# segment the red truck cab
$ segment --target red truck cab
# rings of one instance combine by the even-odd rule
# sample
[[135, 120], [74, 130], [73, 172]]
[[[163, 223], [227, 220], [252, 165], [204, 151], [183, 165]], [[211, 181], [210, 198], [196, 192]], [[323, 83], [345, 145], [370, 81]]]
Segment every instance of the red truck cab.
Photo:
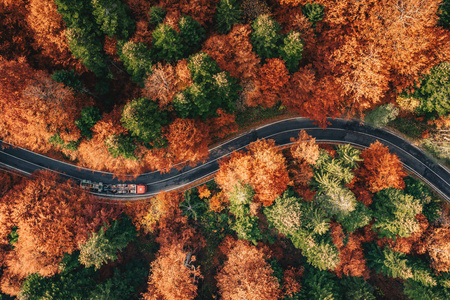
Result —
[[136, 188], [136, 193], [139, 194], [143, 194], [147, 192], [147, 186], [145, 185], [137, 185]]

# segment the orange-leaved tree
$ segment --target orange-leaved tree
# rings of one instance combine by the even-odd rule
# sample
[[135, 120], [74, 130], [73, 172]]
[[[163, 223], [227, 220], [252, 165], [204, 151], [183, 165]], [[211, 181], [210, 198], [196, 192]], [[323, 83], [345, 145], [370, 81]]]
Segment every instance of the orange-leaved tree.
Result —
[[219, 116], [214, 118], [209, 119], [207, 123], [209, 127], [210, 135], [219, 138], [223, 138], [230, 134], [234, 133], [238, 130], [238, 126], [235, 120], [235, 116], [233, 114], [229, 114], [224, 111], [220, 108], [215, 113]]
[[206, 40], [203, 46], [203, 51], [211, 56], [218, 64], [221, 69], [229, 72], [231, 76], [237, 78], [242, 82], [246, 82], [253, 79], [256, 75], [260, 59], [257, 56], [253, 51], [253, 47], [250, 41], [250, 35], [252, 31], [250, 25], [236, 24], [226, 36], [222, 35], [213, 36]]
[[[360, 233], [354, 233], [349, 236], [345, 235], [343, 230], [341, 224], [335, 222], [331, 222], [331, 235], [333, 243], [338, 249], [340, 262], [333, 271], [341, 279], [343, 275], [359, 277], [363, 276], [368, 279], [369, 273], [364, 256], [362, 244], [362, 237]], [[344, 238], [348, 240], [344, 243]]]
[[81, 62], [73, 57], [69, 49], [64, 31], [65, 27], [60, 14], [57, 11], [57, 6], [53, 1], [39, 0], [30, 0], [27, 6], [29, 10], [26, 21], [33, 34], [34, 41], [33, 46], [37, 52], [39, 50], [39, 59], [44, 61], [47, 64], [74, 68], [78, 71], [85, 71], [86, 69]]
[[427, 251], [430, 256], [431, 260], [431, 267], [439, 272], [448, 272], [450, 268], [450, 228], [434, 228], [427, 239]]
[[145, 80], [144, 95], [147, 97], [154, 100], [158, 99], [161, 107], [165, 106], [171, 103], [175, 94], [176, 94], [192, 84], [191, 74], [187, 66], [187, 59], [178, 61], [176, 66], [169, 64], [162, 66], [159, 62], [152, 72], [152, 74]]
[[300, 163], [303, 161], [310, 165], [314, 165], [317, 160], [319, 156], [319, 146], [316, 142], [316, 139], [307, 134], [305, 130], [301, 130], [297, 139], [291, 138], [292, 145], [290, 149], [293, 158], [297, 159]]
[[287, 187], [289, 180], [285, 159], [273, 140], [266, 140], [262, 139], [252, 143], [247, 147], [248, 153], [236, 152], [231, 155], [229, 159], [225, 159], [220, 162], [220, 168], [216, 176], [216, 181], [221, 188], [226, 193], [232, 192], [237, 184], [250, 184], [255, 191], [255, 200], [267, 206], [271, 205], [277, 196], [279, 196]]
[[267, 59], [265, 64], [258, 70], [255, 82], [255, 91], [250, 96], [246, 105], [252, 106], [263, 105], [261, 106], [269, 108], [273, 106], [285, 96], [287, 85], [289, 81], [289, 72], [285, 65], [284, 61], [278, 58], [274, 58], [270, 59]]
[[369, 148], [362, 151], [360, 156], [363, 160], [361, 167], [356, 172], [358, 177], [361, 177], [365, 182], [371, 192], [375, 193], [383, 189], [391, 187], [399, 189], [403, 189], [405, 185], [403, 178], [407, 176], [406, 172], [403, 169], [403, 165], [398, 156], [389, 152], [389, 148], [377, 141], [371, 144]]
[[52, 172], [37, 172], [8, 192], [2, 201], [12, 203], [11, 210], [11, 216], [12, 224], [18, 227], [17, 232], [19, 237], [11, 257], [8, 261], [8, 271], [22, 278], [32, 273], [39, 273], [44, 276], [53, 275], [58, 269], [58, 265], [62, 258], [64, 253], [71, 253], [87, 240], [90, 232], [97, 231], [101, 225], [113, 218], [117, 217], [120, 212], [120, 208], [103, 206], [95, 203], [92, 195], [88, 194], [70, 181], [64, 181]]
[[232, 248], [228, 252], [226, 261], [216, 277], [219, 292], [224, 300], [244, 299], [253, 300], [269, 300], [278, 299], [281, 294], [278, 281], [273, 275], [273, 271], [269, 263], [265, 260], [270, 258], [260, 249], [243, 240], [238, 240]]
[[172, 157], [177, 164], [178, 162], [192, 165], [207, 158], [209, 154], [208, 146], [210, 142], [207, 125], [199, 120], [189, 119], [182, 119], [178, 118], [171, 124], [170, 124], [166, 130], [165, 136], [168, 141], [168, 154]]
[[[58, 133], [65, 142], [77, 140], [80, 136], [79, 130], [75, 125], [75, 119], [79, 117], [81, 109], [82, 102], [78, 100], [70, 89], [52, 80], [46, 72], [33, 70], [23, 57], [14, 62], [0, 58], [0, 92], [2, 96], [0, 100], [0, 109], [2, 113], [0, 120], [1, 137], [7, 141], [12, 141], [17, 145], [25, 146], [33, 150], [47, 150], [51, 148], [48, 142], [49, 138]], [[83, 99], [85, 103], [90, 104], [90, 99]]]
[[197, 294], [197, 280], [202, 277], [199, 267], [194, 266], [195, 256], [190, 252], [183, 249], [183, 244], [175, 240], [173, 244], [162, 247], [158, 252], [155, 259], [151, 264], [151, 274], [148, 283], [148, 291], [143, 296], [145, 300], [156, 299], [186, 300], [195, 298]]

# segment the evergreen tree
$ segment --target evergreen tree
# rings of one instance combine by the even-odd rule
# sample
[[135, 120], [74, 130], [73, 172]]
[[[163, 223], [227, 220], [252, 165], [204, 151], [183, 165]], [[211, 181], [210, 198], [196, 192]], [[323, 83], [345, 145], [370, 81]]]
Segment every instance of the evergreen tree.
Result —
[[344, 276], [339, 282], [340, 283], [343, 296], [342, 298], [346, 300], [374, 300], [376, 299], [373, 293], [374, 288], [361, 277], [348, 276]]
[[74, 70], [66, 71], [68, 70], [58, 70], [60, 71], [55, 71], [51, 77], [55, 81], [63, 84], [74, 89], [78, 89], [78, 90], [82, 89], [82, 85], [79, 74], [76, 74]]
[[128, 217], [124, 217], [121, 221], [114, 220], [110, 226], [102, 226], [98, 232], [92, 234], [90, 238], [86, 242], [86, 243], [80, 246], [80, 255], [79, 259], [81, 263], [87, 267], [94, 266], [97, 270], [105, 263], [108, 261], [115, 261], [117, 258], [117, 253], [127, 246], [137, 235], [136, 229]]
[[161, 23], [156, 28], [152, 34], [153, 40], [153, 49], [152, 47], [153, 56], [156, 61], [160, 61], [164, 60], [169, 63], [175, 62], [182, 58], [183, 58], [184, 54], [182, 40], [180, 35], [175, 29], [168, 25]]
[[441, 206], [440, 206], [438, 201], [433, 195], [429, 188], [426, 185], [426, 184], [419, 180], [411, 177], [406, 177], [404, 181], [405, 181], [405, 193], [412, 196], [420, 201], [423, 206], [423, 210], [422, 212], [428, 220], [431, 223], [440, 217], [442, 210]]
[[168, 124], [168, 116], [166, 111], [160, 111], [157, 103], [146, 98], [137, 98], [127, 103], [123, 108], [121, 121], [124, 127], [130, 131], [131, 135], [136, 137], [144, 143], [156, 148], [164, 146], [166, 142], [161, 132], [162, 126]]
[[208, 209], [207, 204], [203, 200], [199, 198], [193, 190], [188, 190], [184, 192], [184, 201], [180, 203], [180, 207], [182, 210], [184, 215], [196, 221], [200, 220], [200, 219], [207, 210]]
[[212, 82], [212, 77], [221, 71], [216, 61], [215, 61], [207, 54], [203, 52], [199, 52], [191, 56], [188, 61], [188, 67], [191, 73], [192, 79], [195, 83], [205, 83]]
[[395, 107], [393, 103], [389, 103], [384, 105], [379, 106], [366, 114], [364, 118], [365, 123], [373, 127], [381, 127], [386, 125], [390, 122], [396, 119], [397, 116], [399, 112], [399, 109]]
[[134, 299], [139, 290], [147, 281], [149, 271], [145, 261], [135, 260], [119, 268], [114, 268], [114, 273], [112, 277], [107, 279], [103, 282], [97, 283], [94, 289], [92, 289], [87, 299], [98, 300], [108, 300], [112, 299], [117, 300], [123, 300]]
[[209, 56], [201, 51], [189, 58], [188, 68], [191, 72], [194, 83], [186, 89], [175, 96], [173, 100], [173, 106], [179, 117], [184, 118], [195, 118], [199, 116], [206, 120], [208, 118], [216, 115], [216, 111], [221, 108], [228, 112], [233, 112], [238, 98], [238, 92], [241, 88], [237, 83], [236, 79], [232, 77], [226, 72], [222, 72], [215, 61]]
[[80, 28], [70, 28], [70, 27], [66, 29], [66, 34], [69, 47], [71, 51], [75, 58], [81, 59], [83, 63], [89, 70], [93, 71], [96, 76], [102, 78], [106, 77], [110, 74], [109, 69], [107, 65], [107, 60], [104, 54], [102, 41], [99, 36], [93, 33]]
[[394, 278], [400, 278], [405, 280], [413, 277], [413, 272], [412, 268], [408, 264], [408, 262], [404, 253], [395, 252], [387, 247], [383, 249], [374, 244], [368, 244], [368, 253], [366, 257], [369, 268], [373, 269], [376, 272], [381, 273], [386, 276]]
[[225, 34], [229, 32], [234, 24], [238, 24], [242, 17], [243, 12], [236, 0], [220, 0], [219, 4], [218, 2], [215, 18], [217, 31], [221, 34]]
[[167, 13], [167, 11], [163, 8], [159, 6], [152, 6], [149, 12], [149, 22], [155, 27], [156, 27], [161, 23], [163, 22], [165, 17]]
[[206, 35], [205, 34], [205, 29], [195, 20], [189, 16], [182, 16], [179, 21], [178, 26], [180, 30], [180, 35], [183, 42], [184, 48], [184, 55], [187, 56], [191, 53], [197, 51], [201, 48], [201, 44], [205, 39]]
[[278, 197], [275, 201], [273, 205], [265, 208], [264, 212], [270, 225], [276, 228], [278, 232], [288, 237], [292, 236], [298, 229], [302, 223], [302, 213], [301, 203], [298, 198], [291, 196], [290, 198], [287, 193], [283, 193], [282, 197]]
[[418, 113], [430, 118], [445, 116], [450, 113], [450, 62], [444, 62], [430, 70], [430, 74], [425, 76], [422, 80], [419, 88], [415, 91], [414, 95], [421, 100], [421, 104], [416, 109]]
[[144, 43], [136, 43], [129, 41], [124, 43], [122, 42], [118, 43], [119, 52], [119, 56], [121, 60], [122, 60], [127, 71], [131, 76], [132, 81], [138, 84], [142, 87], [144, 86], [144, 80], [152, 71], [152, 65], [151, 52]]
[[22, 285], [20, 293], [21, 297], [32, 300], [50, 299], [55, 300], [80, 299], [87, 299], [89, 291], [94, 288], [96, 284], [95, 279], [96, 277], [93, 268], [85, 268], [81, 266], [78, 260], [78, 252], [75, 252], [70, 255], [66, 254], [61, 264], [61, 272], [51, 277], [44, 277], [36, 273], [29, 275]]
[[363, 204], [357, 201], [356, 209], [352, 211], [346, 215], [342, 218], [338, 220], [347, 232], [352, 233], [358, 229], [365, 226], [369, 224], [372, 219], [372, 211]]
[[338, 249], [330, 242], [319, 241], [319, 243], [308, 249], [306, 251], [304, 254], [306, 258], [308, 263], [320, 270], [333, 270], [338, 266], [340, 262]]
[[357, 204], [355, 195], [347, 188], [339, 187], [339, 188], [325, 192], [320, 194], [316, 197], [316, 201], [321, 208], [328, 213], [330, 217], [335, 216], [339, 220], [343, 219], [356, 209]]
[[249, 214], [250, 212], [249, 206], [255, 194], [253, 188], [248, 184], [240, 184], [235, 186], [231, 192], [227, 194], [228, 199], [230, 203], [229, 209], [232, 214], [236, 216], [236, 218], [240, 218], [245, 216]]
[[381, 191], [375, 194], [372, 208], [375, 219], [375, 223], [373, 225], [374, 230], [378, 229], [378, 236], [396, 239], [397, 236], [402, 237], [409, 237], [414, 232], [419, 231], [419, 225], [415, 217], [417, 214], [422, 212], [422, 208], [420, 201], [409, 195], [406, 195], [400, 190], [389, 188]]
[[232, 226], [232, 229], [235, 230], [238, 238], [247, 240], [251, 242], [255, 245], [257, 245], [258, 241], [263, 238], [260, 230], [258, 226], [258, 222], [259, 218], [255, 216], [250, 215], [250, 216], [241, 217], [237, 218], [235, 222]]
[[322, 235], [328, 232], [330, 227], [330, 223], [329, 225], [330, 220], [328, 217], [326, 212], [316, 206], [314, 202], [303, 202], [302, 204], [303, 216], [305, 216], [305, 219], [303, 223], [304, 229], [313, 234], [318, 235]]
[[448, 288], [440, 287], [431, 287], [425, 286], [417, 282], [412, 279], [404, 280], [404, 288], [403, 293], [407, 296], [412, 300], [440, 300], [449, 299], [450, 295], [450, 291]]
[[336, 277], [327, 271], [323, 271], [313, 267], [308, 266], [302, 278], [302, 286], [299, 299], [322, 300], [329, 300], [340, 299], [339, 291], [339, 287], [336, 281]]
[[284, 61], [286, 66], [290, 73], [295, 73], [299, 68], [299, 64], [302, 57], [303, 47], [302, 38], [301, 40], [300, 33], [295, 31], [291, 31], [284, 36], [283, 40], [283, 44], [280, 48], [280, 55]]
[[362, 160], [359, 155], [360, 155], [361, 151], [353, 147], [349, 144], [345, 144], [347, 145], [337, 145], [336, 151], [337, 157], [337, 159], [341, 165], [345, 168], [351, 169], [352, 170], [358, 167], [359, 164]]
[[252, 24], [253, 31], [251, 35], [251, 40], [252, 44], [257, 55], [261, 58], [263, 62], [269, 58], [273, 58], [278, 57], [279, 51], [279, 45], [281, 38], [279, 33], [280, 29], [280, 25], [268, 15], [261, 15], [255, 19], [255, 20]]
[[61, 16], [67, 28], [77, 28], [92, 32], [96, 35], [100, 35], [95, 20], [92, 13], [93, 11], [90, 1], [68, 0], [54, 0], [57, 5], [57, 11]]
[[324, 16], [324, 8], [321, 4], [315, 3], [308, 3], [301, 7], [303, 13], [313, 25], [313, 29], [316, 25], [316, 23], [322, 20]]
[[93, 15], [102, 32], [110, 37], [116, 37], [120, 39], [127, 39], [131, 35], [134, 28], [134, 20], [128, 16], [128, 8], [125, 4], [118, 0], [92, 0], [93, 11]]
[[121, 156], [126, 159], [137, 159], [134, 153], [135, 148], [136, 150], [136, 144], [134, 143], [134, 139], [127, 135], [121, 134], [118, 135], [114, 134], [108, 137], [105, 142], [109, 153], [115, 158]]
[[441, 5], [439, 9], [439, 25], [440, 25], [445, 28], [450, 28], [450, 1], [448, 0], [444, 0]]
[[90, 1], [66, 0], [55, 0], [58, 12], [61, 16], [67, 28], [66, 35], [69, 47], [74, 57], [80, 59], [87, 68], [95, 73], [97, 77], [105, 78], [110, 76], [110, 72], [107, 63], [107, 59], [103, 50], [102, 35], [95, 21], [95, 17], [93, 15], [93, 8]]
[[91, 128], [101, 119], [100, 111], [96, 107], [90, 106], [89, 107], [85, 107], [81, 112], [81, 118], [76, 120], [75, 122], [76, 126], [80, 129], [82, 135], [86, 137], [87, 139], [91, 139], [92, 137], [92, 132]]

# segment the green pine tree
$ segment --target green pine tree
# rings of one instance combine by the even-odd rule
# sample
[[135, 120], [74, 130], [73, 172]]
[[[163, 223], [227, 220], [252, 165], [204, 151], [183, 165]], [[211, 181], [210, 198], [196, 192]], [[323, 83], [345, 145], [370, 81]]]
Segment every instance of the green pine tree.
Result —
[[221, 34], [225, 34], [229, 32], [233, 26], [235, 24], [239, 23], [242, 17], [243, 13], [241, 8], [238, 3], [234, 0], [220, 0], [219, 4], [218, 2], [215, 18], [217, 31]]

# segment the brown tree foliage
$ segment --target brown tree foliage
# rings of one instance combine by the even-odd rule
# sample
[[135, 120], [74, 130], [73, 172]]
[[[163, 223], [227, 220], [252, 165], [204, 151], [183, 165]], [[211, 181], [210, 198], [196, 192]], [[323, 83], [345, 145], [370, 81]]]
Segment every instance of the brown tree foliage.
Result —
[[13, 225], [18, 227], [19, 239], [7, 262], [8, 270], [22, 278], [32, 273], [39, 273], [45, 277], [55, 273], [64, 253], [70, 253], [77, 249], [79, 245], [86, 241], [90, 232], [97, 231], [99, 227], [113, 218], [117, 217], [120, 212], [119, 207], [107, 207], [93, 202], [93, 197], [80, 189], [69, 181], [62, 181], [55, 173], [43, 172], [38, 172], [15, 187], [7, 193], [2, 202], [11, 204], [11, 218]]
[[309, 2], [310, 1], [300, 0], [277, 0], [277, 2], [278, 2], [282, 5], [289, 5], [293, 6], [304, 5], [304, 4]]
[[56, 10], [57, 6], [53, 1], [39, 0], [30, 0], [28, 4], [29, 13], [26, 18], [26, 22], [33, 33], [33, 37], [34, 41], [33, 46], [39, 53], [38, 60], [44, 60], [45, 64], [50, 64], [55, 66], [70, 67], [75, 69], [78, 71], [86, 71], [81, 62], [73, 57], [69, 49], [64, 31], [65, 27], [61, 17]]
[[392, 94], [387, 93], [389, 84], [398, 90], [402, 90], [416, 82], [421, 74], [428, 72], [431, 67], [448, 58], [449, 33], [436, 26], [437, 18], [437, 10], [440, 4], [440, 0], [423, 0], [401, 1], [388, 0], [356, 2], [352, 1], [342, 2], [337, 4], [333, 1], [322, 1], [327, 9], [324, 20], [332, 29], [323, 35], [324, 42], [329, 48], [333, 70], [338, 76], [338, 81], [342, 84], [344, 95], [348, 97], [347, 106], [357, 110], [370, 108], [384, 97], [392, 98]]
[[210, 142], [207, 125], [199, 120], [189, 119], [183, 119], [177, 118], [167, 129], [165, 135], [168, 141], [168, 153], [173, 157], [174, 161], [192, 165], [207, 158], [209, 154], [208, 146]]
[[219, 162], [220, 168], [215, 179], [218, 184], [225, 193], [231, 192], [236, 184], [240, 183], [245, 184], [250, 184], [256, 192], [255, 200], [266, 206], [271, 205], [277, 196], [279, 196], [287, 187], [289, 180], [285, 159], [273, 140], [266, 140], [262, 139], [252, 143], [247, 147], [248, 153], [240, 152], [234, 152], [230, 157]]
[[246, 241], [238, 240], [235, 244], [229, 251], [227, 255], [227, 260], [219, 272], [216, 277], [219, 292], [224, 300], [238, 299], [259, 300], [271, 300], [280, 298], [281, 293], [277, 279], [272, 275], [273, 271], [266, 260], [267, 258], [263, 251], [250, 244]]
[[416, 214], [415, 219], [419, 222], [420, 228], [417, 232], [412, 233], [410, 237], [405, 238], [401, 237], [397, 238], [395, 241], [391, 240], [388, 241], [389, 246], [395, 251], [400, 252], [407, 254], [411, 254], [416, 255], [424, 254], [427, 250], [426, 238], [429, 236], [429, 230], [428, 232], [429, 224], [427, 218], [422, 214]]
[[294, 268], [290, 265], [283, 273], [283, 282], [282, 284], [283, 296], [292, 297], [296, 293], [300, 291], [301, 289], [301, 285], [300, 280], [303, 274], [304, 269], [302, 268], [298, 269]]
[[334, 53], [334, 60], [336, 72], [336, 81], [342, 88], [343, 95], [350, 100], [346, 104], [347, 108], [352, 112], [360, 112], [372, 108], [382, 100], [389, 88], [389, 71], [386, 61], [381, 55], [379, 50], [373, 44], [366, 47], [361, 47], [355, 39], [350, 39], [347, 43]]
[[195, 267], [191, 264], [195, 261], [195, 256], [183, 249], [183, 244], [176, 242], [172, 244], [164, 247], [158, 251], [156, 259], [151, 264], [151, 274], [149, 277], [149, 291], [142, 296], [147, 300], [154, 299], [162, 299], [179, 300], [194, 299], [197, 294], [197, 281], [201, 276], [199, 267]]
[[171, 64], [167, 64], [163, 67], [159, 62], [156, 67], [148, 78], [145, 82], [144, 95], [149, 98], [154, 99], [159, 99], [160, 106], [164, 106], [170, 103], [175, 95], [175, 94], [179, 92], [175, 88], [176, 84], [175, 69]]
[[[345, 110], [350, 114], [358, 113], [373, 108], [377, 105], [395, 100], [396, 92], [404, 89], [416, 83], [421, 75], [427, 73], [431, 67], [450, 58], [450, 33], [437, 26], [437, 11], [441, 1], [437, 0], [423, 0], [401, 1], [390, 0], [376, 1], [343, 1], [319, 0], [314, 2], [323, 5], [325, 11], [323, 21], [317, 23], [313, 30], [298, 7], [311, 1], [299, 0], [278, 0], [282, 4], [275, 12], [275, 16], [284, 27], [300, 31], [305, 44], [304, 60], [313, 64], [318, 77], [322, 83], [317, 82], [311, 92], [319, 94], [310, 98], [302, 105], [304, 97], [296, 95], [297, 90], [294, 84], [290, 89], [294, 93], [286, 101], [299, 112], [322, 122], [323, 115], [337, 116], [333, 106], [338, 107], [341, 113]], [[316, 110], [312, 110], [311, 104], [316, 105]], [[313, 31], [317, 34], [311, 35]]]
[[171, 12], [176, 11], [182, 14], [185, 14], [190, 16], [196, 20], [203, 26], [212, 24], [214, 15], [216, 11], [216, 6], [219, 0], [161, 0], [159, 5], [165, 8]]
[[238, 126], [235, 120], [235, 116], [227, 113], [220, 108], [216, 112], [219, 116], [214, 118], [209, 119], [207, 123], [209, 128], [210, 136], [219, 138], [220, 139], [224, 138], [228, 135], [232, 134], [238, 131]]
[[22, 56], [29, 55], [32, 41], [32, 33], [26, 23], [27, 8], [26, 1], [22, 0], [13, 1], [5, 0], [0, 2], [0, 55], [8, 59], [15, 59]]
[[206, 199], [210, 197], [211, 196], [211, 192], [206, 185], [201, 185], [203, 186], [198, 187], [198, 192], [200, 200], [201, 199]]
[[364, 180], [369, 190], [373, 193], [375, 193], [385, 188], [394, 187], [392, 188], [403, 189], [405, 185], [403, 179], [407, 174], [403, 169], [403, 165], [398, 156], [389, 152], [389, 149], [378, 141], [371, 144], [369, 148], [362, 151], [360, 156], [363, 160], [361, 167], [356, 171], [356, 175]]
[[0, 287], [2, 292], [8, 295], [14, 296], [19, 294], [24, 279], [13, 273], [7, 269], [3, 271], [3, 272], [0, 283]]
[[283, 104], [293, 111], [298, 113], [302, 116], [315, 120], [322, 126], [325, 127], [327, 123], [326, 120], [327, 117], [338, 117], [342, 114], [344, 106], [344, 100], [340, 95], [341, 88], [332, 75], [326, 74], [320, 78], [318, 72], [309, 65], [302, 68], [291, 76], [286, 93], [288, 94], [281, 99]]
[[224, 192], [220, 192], [215, 194], [209, 199], [209, 209], [212, 211], [219, 213], [224, 209], [226, 208], [226, 207], [229, 203], [223, 193]]
[[0, 107], [2, 114], [0, 121], [1, 136], [6, 141], [11, 141], [15, 144], [34, 150], [49, 151], [52, 145], [48, 143], [49, 138], [58, 132], [64, 141], [74, 141], [80, 137], [80, 133], [74, 122], [79, 116], [82, 105], [88, 105], [93, 102], [88, 98], [76, 98], [71, 90], [63, 85], [52, 80], [46, 72], [33, 70], [23, 58], [16, 61], [8, 61], [0, 58]]
[[319, 147], [316, 143], [316, 139], [307, 134], [305, 130], [301, 130], [297, 139], [291, 138], [292, 145], [290, 151], [293, 157], [299, 161], [305, 161], [307, 164], [314, 165], [317, 160], [319, 156]]
[[450, 268], [450, 228], [434, 228], [431, 232], [427, 239], [427, 247], [428, 253], [431, 259], [431, 267], [439, 272], [448, 272]]
[[148, 13], [153, 3], [146, 0], [124, 0], [123, 2], [125, 3], [130, 10], [130, 12], [131, 16], [135, 18], [135, 19], [148, 21]]
[[231, 76], [237, 78], [242, 82], [247, 82], [255, 78], [260, 59], [257, 56], [253, 51], [253, 47], [250, 41], [250, 35], [252, 31], [250, 25], [236, 24], [227, 35], [212, 35], [203, 45], [203, 51], [212, 57], [218, 64], [221, 69], [229, 72]]
[[126, 211], [132, 220], [137, 229], [143, 231], [145, 234], [153, 232], [160, 228], [164, 228], [166, 223], [175, 216], [180, 202], [181, 202], [181, 198], [180, 194], [175, 192], [168, 193], [164, 192], [161, 192], [155, 197], [145, 202], [131, 202], [126, 204]]
[[158, 99], [161, 107], [165, 106], [172, 102], [173, 97], [179, 92], [183, 90], [187, 87], [192, 84], [191, 74], [187, 66], [187, 59], [178, 61], [176, 67], [169, 64], [162, 66], [159, 62], [150, 76], [146, 80], [143, 92], [145, 96], [154, 100]]
[[264, 107], [269, 108], [273, 106], [285, 96], [286, 91], [286, 87], [289, 81], [289, 72], [286, 67], [283, 60], [276, 58], [271, 59], [266, 59], [267, 63], [260, 68], [257, 73], [257, 77], [255, 81], [255, 91], [249, 96], [246, 104], [250, 106], [256, 106], [260, 105]]
[[[104, 170], [114, 172], [116, 176], [127, 178], [125, 174], [137, 175], [145, 170], [155, 168], [149, 160], [143, 159], [144, 163], [137, 161], [138, 160], [125, 159], [120, 156], [114, 159], [104, 144], [108, 137], [114, 134], [117, 135], [125, 132], [126, 130], [122, 127], [121, 116], [122, 107], [117, 106], [109, 113], [103, 114], [102, 119], [96, 123], [92, 129], [93, 133], [93, 138], [89, 140], [83, 140], [78, 147], [77, 155], [81, 166], [99, 170]], [[159, 162], [159, 155], [152, 160]]]
[[334, 271], [339, 278], [342, 278], [343, 275], [368, 278], [369, 276], [369, 271], [366, 265], [366, 261], [364, 257], [363, 249], [361, 244], [364, 239], [360, 233], [355, 233], [347, 237], [347, 240], [345, 246], [343, 241], [345, 237], [344, 233], [340, 224], [332, 221], [330, 225], [331, 229], [331, 235], [333, 242], [339, 251], [339, 256], [340, 262]]

